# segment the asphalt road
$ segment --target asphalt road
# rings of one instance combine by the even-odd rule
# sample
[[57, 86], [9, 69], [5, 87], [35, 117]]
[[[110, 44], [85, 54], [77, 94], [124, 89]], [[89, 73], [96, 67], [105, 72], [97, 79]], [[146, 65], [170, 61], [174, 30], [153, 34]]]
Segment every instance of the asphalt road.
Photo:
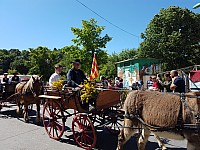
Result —
[[[24, 123], [23, 118], [18, 116], [16, 113], [16, 104], [8, 104], [8, 106], [3, 108], [0, 113], [0, 150], [78, 150], [82, 149], [74, 142], [73, 137], [71, 130], [71, 122], [72, 118], [68, 118], [66, 124], [66, 128], [61, 140], [57, 141], [50, 139], [46, 133], [42, 124], [38, 125], [35, 124], [35, 110], [30, 111], [30, 119], [29, 123]], [[104, 129], [97, 131], [97, 141], [95, 149], [102, 150], [112, 150], [116, 149], [117, 143], [117, 136], [112, 135]], [[186, 141], [175, 141], [177, 140], [164, 139], [165, 142], [168, 149], [177, 150], [186, 150]], [[149, 141], [146, 147], [147, 150], [154, 150], [159, 147], [154, 137], [155, 136], [150, 136]], [[138, 150], [133, 136], [133, 138], [130, 139], [125, 146], [125, 150]], [[42, 111], [42, 106], [41, 107], [41, 113]]]

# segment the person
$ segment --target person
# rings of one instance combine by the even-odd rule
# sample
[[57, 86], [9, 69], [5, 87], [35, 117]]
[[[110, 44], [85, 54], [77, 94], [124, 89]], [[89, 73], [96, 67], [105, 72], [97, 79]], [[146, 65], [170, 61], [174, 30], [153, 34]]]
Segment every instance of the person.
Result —
[[160, 83], [162, 83], [162, 79], [160, 74], [157, 74], [156, 82], [157, 80], [158, 89], [160, 92], [164, 92], [164, 86]]
[[14, 72], [13, 74], [13, 78], [12, 76], [9, 81], [10, 83], [15, 82], [21, 82], [21, 78], [18, 76], [18, 72]]
[[101, 84], [102, 84], [102, 88], [107, 89], [108, 87], [108, 82], [104, 76], [100, 76]]
[[172, 90], [170, 88], [171, 82], [172, 84], [172, 79], [170, 75], [170, 72], [166, 72], [164, 75], [164, 77], [165, 81], [163, 82], [160, 80], [157, 81], [161, 84], [159, 85], [162, 85], [164, 89], [164, 92], [172, 92]]
[[152, 76], [150, 76], [150, 78], [147, 82], [147, 89], [150, 89], [152, 86], [153, 85]]
[[121, 88], [123, 88], [123, 79], [121, 78], [120, 77], [118, 87]]
[[8, 84], [9, 82], [8, 73], [4, 73], [3, 75], [4, 75], [2, 79], [1, 80], [1, 84]]
[[172, 70], [170, 73], [172, 80], [172, 84], [170, 85], [170, 89], [174, 91], [173, 92], [185, 93], [185, 81], [179, 76], [178, 75], [178, 71], [176, 70]]
[[115, 77], [115, 81], [114, 86], [116, 88], [118, 88], [119, 84], [119, 77]]
[[159, 87], [157, 83], [157, 77], [156, 76], [152, 76], [152, 82], [153, 80], [152, 88], [149, 89], [151, 90], [155, 90], [155, 91], [159, 90]]
[[110, 79], [106, 80], [108, 81], [108, 89], [112, 89], [113, 88], [112, 84], [112, 80]]
[[81, 88], [84, 86], [80, 84], [84, 82], [84, 80], [88, 80], [87, 79], [84, 73], [80, 68], [81, 68], [81, 64], [80, 59], [76, 59], [71, 63], [73, 64], [73, 68], [70, 69], [67, 74], [67, 82], [68, 86], [73, 87], [77, 87]]
[[143, 80], [139, 80], [138, 83], [138, 89], [142, 90], [143, 88], [144, 83]]
[[55, 72], [50, 76], [49, 81], [49, 85], [52, 86], [52, 84], [55, 80], [56, 81], [60, 80], [60, 75], [62, 71], [63, 67], [59, 64], [57, 64], [53, 67], [55, 68]]
[[138, 90], [139, 89], [138, 82], [139, 81], [135, 81], [135, 83], [134, 81], [131, 87], [132, 87], [132, 90]]

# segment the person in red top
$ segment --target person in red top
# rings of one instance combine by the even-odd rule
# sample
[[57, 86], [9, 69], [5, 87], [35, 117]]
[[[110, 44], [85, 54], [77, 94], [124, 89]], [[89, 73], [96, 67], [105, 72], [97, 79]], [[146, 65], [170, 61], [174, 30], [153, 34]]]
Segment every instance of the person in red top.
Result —
[[158, 84], [157, 83], [156, 76], [152, 76], [152, 80], [153, 82], [152, 87], [156, 88], [153, 90], [158, 90], [159, 88]]

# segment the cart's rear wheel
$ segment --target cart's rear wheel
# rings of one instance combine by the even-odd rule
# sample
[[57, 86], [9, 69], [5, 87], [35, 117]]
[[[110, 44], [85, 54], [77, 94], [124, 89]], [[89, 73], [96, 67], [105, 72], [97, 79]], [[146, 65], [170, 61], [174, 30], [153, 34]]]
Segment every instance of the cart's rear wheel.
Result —
[[106, 118], [106, 122], [108, 123], [106, 128], [110, 133], [114, 135], [118, 135], [120, 132], [120, 127], [122, 126], [123, 116], [124, 112], [119, 110], [111, 110], [111, 114], [110, 112]]
[[95, 129], [91, 121], [87, 116], [88, 115], [79, 114], [77, 115], [73, 118], [72, 125], [72, 129], [74, 138], [78, 145], [85, 149], [91, 149], [95, 146], [96, 142], [96, 134]]
[[43, 123], [46, 131], [50, 138], [57, 140], [61, 138], [64, 132], [65, 125], [65, 121], [64, 116], [62, 110], [60, 106], [57, 102], [51, 101], [47, 101], [45, 105], [44, 104], [43, 113]]

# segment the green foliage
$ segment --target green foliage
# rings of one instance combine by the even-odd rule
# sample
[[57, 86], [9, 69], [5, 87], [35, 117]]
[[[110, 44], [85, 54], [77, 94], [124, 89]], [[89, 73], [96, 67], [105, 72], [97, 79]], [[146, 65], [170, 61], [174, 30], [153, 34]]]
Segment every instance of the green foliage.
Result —
[[123, 49], [119, 54], [118, 58], [119, 56], [119, 61], [130, 59], [136, 57], [138, 55], [138, 51], [135, 49]]
[[14, 70], [9, 69], [8, 72], [8, 74], [13, 74], [19, 71], [16, 71], [18, 70], [12, 69]]
[[22, 74], [32, 74], [43, 75], [44, 81], [48, 81], [49, 77], [54, 71], [54, 65], [57, 63], [61, 63], [62, 66], [64, 66], [64, 71], [61, 75], [63, 80], [67, 79], [65, 76], [67, 72], [72, 66], [72, 61], [77, 58], [81, 60], [82, 64], [81, 68], [89, 75], [91, 70], [92, 65], [92, 61], [94, 53], [96, 53], [97, 62], [99, 69], [99, 74], [110, 78], [114, 78], [117, 74], [115, 63], [122, 60], [132, 58], [139, 53], [134, 49], [126, 49], [122, 50], [119, 54], [115, 53], [108, 55], [105, 49], [107, 43], [113, 39], [106, 34], [102, 35], [103, 30], [104, 31], [105, 27], [97, 25], [97, 21], [91, 19], [88, 21], [82, 20], [82, 28], [70, 28], [75, 36], [72, 40], [74, 43], [74, 45], [64, 47], [60, 49], [55, 49], [51, 50], [46, 47], [40, 46], [36, 48], [31, 48], [27, 50], [9, 49], [11, 50], [0, 49], [0, 73], [7, 72], [11, 74], [16, 71]]
[[55, 50], [55, 49], [52, 51], [49, 49], [45, 47], [41, 47], [41, 46], [39, 47], [34, 49], [30, 49], [30, 54], [29, 61], [27, 61], [27, 65], [30, 66], [29, 73], [30, 74], [32, 74], [43, 75], [43, 79], [46, 81], [48, 80], [50, 76], [54, 71], [54, 65], [62, 60], [61, 59], [60, 57], [63, 55], [60, 55], [61, 51], [59, 50]]
[[165, 65], [165, 69], [173, 69], [185, 67], [199, 63], [200, 61], [199, 57], [200, 57], [199, 45], [200, 37], [200, 15], [194, 13], [187, 9], [182, 9], [178, 7], [173, 6], [166, 9], [161, 9], [159, 14], [155, 15], [153, 19], [150, 22], [144, 33], [141, 34], [141, 37], [145, 40], [140, 44], [139, 55], [142, 57], [148, 57], [161, 59]]
[[83, 20], [82, 23], [82, 28], [71, 28], [72, 31], [75, 36], [75, 38], [71, 40], [74, 42], [75, 46], [70, 46], [70, 49], [75, 49], [72, 53], [74, 58], [78, 58], [82, 60], [80, 61], [84, 62], [82, 65], [82, 69], [85, 70], [86, 73], [90, 74], [92, 60], [94, 53], [96, 53], [98, 65], [105, 64], [103, 63], [107, 62], [107, 53], [102, 49], [106, 48], [106, 44], [113, 38], [110, 37], [106, 34], [105, 36], [101, 36], [102, 31], [106, 28], [105, 27], [97, 25], [97, 21], [94, 20], [96, 19], [90, 19], [90, 21]]

